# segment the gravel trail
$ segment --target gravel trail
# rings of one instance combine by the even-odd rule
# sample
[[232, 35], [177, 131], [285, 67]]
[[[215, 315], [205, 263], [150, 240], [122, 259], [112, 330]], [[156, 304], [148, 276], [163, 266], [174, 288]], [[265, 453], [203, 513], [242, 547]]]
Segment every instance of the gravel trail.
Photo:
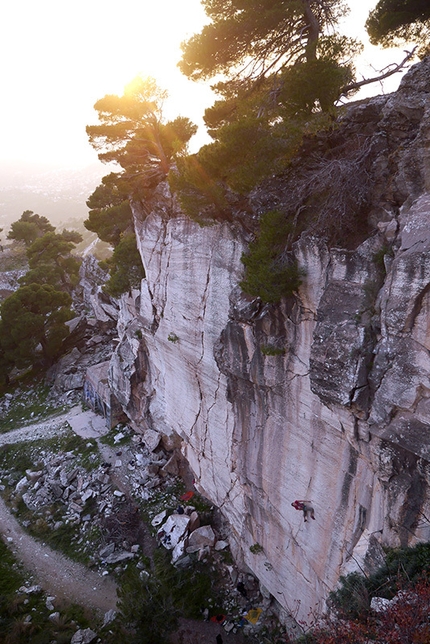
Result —
[[31, 440], [36, 440], [40, 438], [49, 438], [58, 435], [59, 431], [67, 429], [66, 424], [72, 418], [82, 413], [81, 405], [72, 408], [65, 413], [46, 420], [22, 427], [0, 434], [0, 445], [9, 444]]
[[[27, 534], [10, 511], [0, 496], [0, 531], [4, 539], [18, 560], [22, 561], [26, 569], [30, 570], [34, 575], [36, 580], [48, 594], [104, 612], [115, 608], [117, 599], [115, 582], [108, 576], [103, 577], [97, 573], [53, 550]], [[40, 438], [47, 438], [56, 435], [63, 429], [68, 429], [67, 422], [75, 416], [82, 414], [81, 406], [76, 406], [66, 413], [51, 419], [13, 430], [0, 436], [0, 445], [36, 440]]]
[[72, 561], [34, 539], [25, 532], [7, 507], [4, 501], [0, 497], [0, 521], [1, 531], [9, 546], [18, 560], [22, 561], [26, 569], [30, 570], [35, 576], [36, 580], [48, 594], [105, 612], [115, 608], [117, 599], [116, 586], [112, 579], [108, 577], [103, 577], [80, 564]]
[[117, 599], [115, 583], [108, 577], [104, 577], [73, 561], [29, 536], [21, 527], [16, 519], [10, 512], [2, 498], [0, 498], [0, 523], [2, 534], [8, 541], [8, 545], [16, 556], [24, 565], [29, 570], [34, 573], [36, 580], [48, 594], [63, 598], [81, 605], [97, 609], [105, 612], [115, 607]]

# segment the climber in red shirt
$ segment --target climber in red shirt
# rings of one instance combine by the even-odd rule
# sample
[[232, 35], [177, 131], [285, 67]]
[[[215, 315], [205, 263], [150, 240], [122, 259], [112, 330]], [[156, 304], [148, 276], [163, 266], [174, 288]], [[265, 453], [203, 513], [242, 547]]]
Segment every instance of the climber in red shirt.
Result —
[[315, 519], [315, 512], [313, 507], [310, 501], [302, 500], [295, 500], [291, 505], [297, 510], [301, 510], [303, 511], [304, 521], [307, 522], [307, 520], [308, 514], [314, 521]]

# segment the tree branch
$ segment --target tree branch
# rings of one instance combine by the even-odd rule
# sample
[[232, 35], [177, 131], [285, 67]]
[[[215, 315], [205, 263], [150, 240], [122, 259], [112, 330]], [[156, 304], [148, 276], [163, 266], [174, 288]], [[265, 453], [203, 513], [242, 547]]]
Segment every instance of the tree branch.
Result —
[[402, 71], [407, 62], [414, 56], [417, 48], [415, 46], [411, 52], [406, 52], [406, 56], [400, 64], [394, 64], [390, 65], [388, 70], [384, 73], [376, 77], [368, 79], [364, 79], [347, 85], [341, 89], [341, 95], [345, 95], [352, 91], [368, 84], [381, 81], [385, 79], [398, 72]]

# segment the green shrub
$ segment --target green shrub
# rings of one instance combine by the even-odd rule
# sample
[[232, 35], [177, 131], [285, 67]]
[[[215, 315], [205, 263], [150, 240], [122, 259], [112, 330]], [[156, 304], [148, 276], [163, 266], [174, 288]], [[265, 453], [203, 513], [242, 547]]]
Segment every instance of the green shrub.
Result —
[[356, 572], [340, 578], [340, 586], [337, 590], [330, 593], [329, 602], [348, 619], [364, 618], [369, 613], [371, 598], [377, 596], [392, 599], [402, 587], [415, 583], [421, 578], [423, 574], [430, 573], [430, 543], [423, 543], [413, 547], [394, 549], [388, 549], [385, 564], [369, 577], [365, 577]]
[[285, 252], [291, 230], [291, 225], [280, 211], [269, 211], [260, 219], [260, 230], [255, 240], [250, 243], [248, 253], [243, 255], [241, 259], [245, 267], [245, 276], [240, 285], [243, 290], [250, 295], [260, 297], [264, 303], [277, 303], [284, 297], [289, 297], [297, 290], [302, 280], [303, 274], [296, 262]]
[[260, 349], [262, 354], [268, 356], [276, 356], [285, 355], [285, 349], [283, 348], [279, 348], [273, 345], [267, 344], [269, 345], [262, 345]]
[[142, 577], [134, 566], [128, 567], [121, 579], [118, 594], [121, 619], [127, 630], [127, 641], [131, 644], [166, 644], [169, 640], [169, 635], [175, 630], [179, 616], [194, 619], [202, 619], [202, 610], [213, 596], [212, 583], [214, 575], [204, 563], [196, 562], [189, 568], [182, 570], [175, 568], [170, 562], [170, 555], [164, 550], [157, 550], [154, 554], [153, 569]]

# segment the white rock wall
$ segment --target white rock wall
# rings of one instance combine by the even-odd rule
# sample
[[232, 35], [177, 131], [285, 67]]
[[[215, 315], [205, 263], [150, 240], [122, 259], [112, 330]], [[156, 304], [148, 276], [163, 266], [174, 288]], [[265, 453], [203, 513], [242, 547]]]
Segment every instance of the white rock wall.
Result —
[[[325, 599], [342, 573], [369, 568], [381, 559], [380, 544], [399, 546], [430, 539], [430, 440], [430, 365], [429, 356], [430, 264], [428, 155], [424, 155], [429, 109], [423, 96], [413, 102], [412, 121], [423, 120], [419, 136], [405, 147], [393, 190], [410, 190], [411, 195], [398, 216], [385, 214], [378, 233], [354, 251], [331, 249], [306, 236], [295, 245], [295, 254], [306, 275], [297, 297], [274, 308], [244, 297], [237, 286], [243, 273], [240, 258], [247, 244], [240, 233], [227, 223], [201, 227], [179, 213], [165, 186], [153, 204], [134, 205], [136, 235], [146, 274], [140, 292], [123, 298], [119, 323], [120, 343], [111, 363], [111, 385], [138, 432], [161, 432], [166, 443], [177, 434], [201, 492], [220, 508], [231, 525], [231, 545], [236, 558], [251, 569], [282, 607], [299, 620], [306, 620], [309, 612], [323, 608]], [[388, 99], [384, 119], [392, 118], [402, 134], [409, 112], [405, 93], [396, 101]], [[290, 503], [296, 499], [312, 500], [317, 520], [306, 522]], [[375, 260], [375, 253], [391, 244], [393, 251], [385, 256], [386, 274]], [[269, 345], [285, 350], [283, 355], [266, 355], [263, 349]], [[254, 555], [249, 548], [258, 542], [264, 550]], [[412, 169], [419, 166], [421, 180], [413, 179]], [[412, 91], [405, 81], [404, 92]]]
[[[156, 430], [165, 435], [178, 434], [182, 440], [182, 450], [194, 473], [199, 490], [220, 507], [232, 526], [232, 550], [255, 574], [285, 609], [302, 619], [322, 604], [341, 573], [354, 569], [357, 556], [363, 566], [371, 534], [382, 543], [399, 544], [395, 530], [387, 524], [387, 511], [400, 516], [411, 486], [400, 481], [397, 502], [387, 482], [391, 480], [395, 457], [388, 442], [382, 450], [379, 438], [370, 439], [368, 422], [359, 420], [349, 405], [360, 370], [359, 349], [363, 334], [355, 319], [362, 304], [359, 296], [369, 275], [372, 250], [365, 247], [355, 254], [327, 250], [312, 240], [301, 242], [296, 250], [300, 264], [307, 272], [297, 302], [275, 319], [270, 307], [253, 310], [251, 302], [242, 299], [236, 288], [242, 273], [240, 258], [246, 244], [227, 224], [201, 227], [182, 216], [167, 220], [154, 213], [144, 218], [136, 211], [136, 227], [146, 274], [139, 297], [123, 297], [122, 339], [112, 363], [111, 377], [115, 393], [140, 431]], [[313, 369], [315, 373], [321, 351], [326, 351], [326, 376], [329, 380], [331, 360], [337, 370], [345, 345], [333, 356], [333, 346], [340, 346], [339, 328], [345, 328], [348, 357], [344, 359], [343, 382], [332, 389], [332, 403], [312, 392], [311, 352], [318, 353]], [[326, 317], [333, 303], [322, 301], [334, 289], [335, 322], [331, 338], [325, 339], [322, 350], [315, 332], [321, 310]], [[296, 498], [312, 500], [317, 520], [304, 522], [301, 514], [290, 506]], [[281, 341], [286, 350], [285, 356], [268, 356], [261, 353], [262, 344]], [[375, 401], [394, 391], [386, 373]], [[385, 284], [394, 298], [393, 271]], [[250, 547], [258, 542], [264, 552], [253, 555]], [[377, 436], [379, 424], [372, 419], [371, 429]], [[423, 321], [417, 327], [418, 336], [423, 334]], [[427, 526], [418, 536], [430, 536]], [[322, 396], [330, 396], [330, 386]]]

